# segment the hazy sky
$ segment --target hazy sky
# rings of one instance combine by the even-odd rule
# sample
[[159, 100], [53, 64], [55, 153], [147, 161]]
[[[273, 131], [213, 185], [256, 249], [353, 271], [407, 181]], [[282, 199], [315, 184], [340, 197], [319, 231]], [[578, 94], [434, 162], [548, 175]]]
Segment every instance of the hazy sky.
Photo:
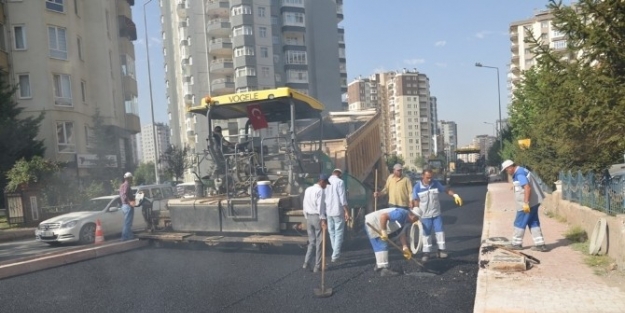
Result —
[[[483, 122], [494, 123], [498, 116], [496, 70], [474, 67], [475, 61], [486, 65], [499, 67], [500, 78], [502, 117], [506, 118], [508, 102], [507, 73], [511, 55], [508, 30], [510, 22], [530, 18], [536, 9], [544, 9], [548, 0], [454, 0], [436, 1], [414, 0], [344, 0], [344, 20], [347, 60], [348, 83], [360, 75], [367, 76], [379, 70], [396, 70], [416, 68], [430, 77], [431, 95], [438, 97], [438, 119], [455, 121], [458, 125], [459, 146], [469, 144], [474, 136], [481, 134], [493, 135], [493, 126]], [[155, 116], [156, 122], [167, 122], [167, 110], [166, 106], [159, 3], [155, 0], [147, 5], [147, 14]], [[134, 20], [137, 24], [139, 40], [135, 41], [136, 63], [138, 78], [140, 117], [143, 125], [151, 122], [143, 14], [143, 2], [137, 1], [133, 9]]]

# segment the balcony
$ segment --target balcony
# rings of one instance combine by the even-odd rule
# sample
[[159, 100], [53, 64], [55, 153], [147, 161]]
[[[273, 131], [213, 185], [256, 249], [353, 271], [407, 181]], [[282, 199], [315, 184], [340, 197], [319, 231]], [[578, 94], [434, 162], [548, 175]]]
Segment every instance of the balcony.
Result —
[[178, 0], [177, 3], [176, 9], [179, 17], [184, 19], [185, 18], [188, 16], [188, 4], [186, 0]]
[[126, 0], [126, 1], [129, 5], [130, 6], [134, 6], [135, 4], [135, 0]]
[[206, 3], [206, 13], [209, 15], [214, 16], [216, 15], [222, 17], [228, 17], [230, 12], [229, 11], [230, 8], [229, 1], [223, 0], [208, 0]]
[[513, 41], [517, 41], [518, 39], [518, 31], [516, 30], [514, 30], [510, 32], [510, 39]]
[[229, 19], [221, 18], [217, 18], [219, 19], [214, 19], [209, 21], [207, 24], [207, 34], [210, 36], [220, 37], [224, 37], [228, 36], [231, 32], [231, 25], [229, 21]]
[[129, 95], [134, 95], [134, 96], [138, 95], [138, 91], [137, 82], [133, 77], [126, 75], [122, 75], [122, 82], [124, 90], [125, 93]]
[[224, 59], [219, 59], [211, 61], [210, 66], [210, 74], [231, 75], [234, 73], [233, 59], [229, 59], [223, 58]]
[[232, 42], [228, 39], [223, 39], [219, 38], [221, 39], [216, 39], [210, 40], [209, 45], [209, 53], [213, 55], [220, 56], [231, 56], [232, 54], [232, 46], [233, 48]]
[[337, 4], [337, 19], [338, 17], [339, 21], [342, 21], [344, 17], [343, 10], [343, 5], [341, 4]]
[[180, 48], [181, 58], [183, 58], [184, 59], [189, 57], [190, 55], [191, 48], [187, 46], [181, 46]]
[[140, 120], [139, 116], [136, 115], [132, 113], [126, 113], [126, 130], [127, 130], [133, 134], [133, 135], [139, 133], [141, 130]]
[[517, 43], [516, 42], [512, 42], [511, 47], [511, 52], [516, 53], [514, 52], [518, 52], [519, 47]]
[[[121, 15], [126, 16], [130, 18], [132, 18], [132, 15], [130, 6], [122, 2], [126, 2], [126, 0], [117, 0], [118, 2], [117, 6], [116, 4], [117, 10], [117, 15]], [[118, 3], [121, 2], [123, 3]]]
[[222, 78], [220, 79], [216, 79], [211, 81], [211, 92], [214, 93], [219, 93], [223, 94], [228, 93], [234, 93], [235, 89], [235, 84], [233, 80], [231, 79], [226, 78]]
[[123, 15], [119, 15], [118, 17], [119, 29], [119, 36], [123, 38], [127, 38], [132, 41], [137, 40], [137, 32], [135, 23], [128, 17]]
[[292, 7], [305, 8], [304, 1], [305, 0], [282, 0], [282, 6], [285, 7]]

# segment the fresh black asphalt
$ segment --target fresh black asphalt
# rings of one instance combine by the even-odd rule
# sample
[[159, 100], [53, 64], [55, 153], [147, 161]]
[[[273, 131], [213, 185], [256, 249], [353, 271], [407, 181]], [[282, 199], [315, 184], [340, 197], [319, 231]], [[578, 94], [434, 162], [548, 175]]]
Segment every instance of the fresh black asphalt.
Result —
[[457, 208], [450, 197], [444, 196], [442, 202], [447, 242], [450, 258], [445, 260], [432, 259], [427, 265], [428, 269], [440, 274], [430, 277], [419, 274], [417, 266], [404, 260], [398, 252], [390, 250], [394, 268], [408, 274], [396, 277], [380, 277], [373, 270], [374, 256], [367, 240], [363, 239], [348, 247], [341, 265], [331, 267], [326, 273], [326, 287], [332, 287], [334, 293], [331, 297], [322, 299], [314, 297], [313, 289], [320, 286], [320, 274], [302, 270], [304, 250], [297, 247], [272, 248], [267, 251], [256, 251], [249, 249], [221, 249], [183, 246], [141, 249], [11, 278], [0, 280], [0, 312], [292, 312], [472, 312], [475, 295], [479, 244], [481, 235], [486, 186], [469, 186], [456, 188], [466, 204]]

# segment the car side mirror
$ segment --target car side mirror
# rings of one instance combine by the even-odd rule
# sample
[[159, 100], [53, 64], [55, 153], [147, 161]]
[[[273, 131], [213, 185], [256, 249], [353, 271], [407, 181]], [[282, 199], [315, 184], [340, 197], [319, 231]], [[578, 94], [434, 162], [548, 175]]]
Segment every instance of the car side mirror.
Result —
[[116, 212], [120, 210], [120, 208], [116, 207], [111, 207], [110, 209], [109, 207], [109, 212]]

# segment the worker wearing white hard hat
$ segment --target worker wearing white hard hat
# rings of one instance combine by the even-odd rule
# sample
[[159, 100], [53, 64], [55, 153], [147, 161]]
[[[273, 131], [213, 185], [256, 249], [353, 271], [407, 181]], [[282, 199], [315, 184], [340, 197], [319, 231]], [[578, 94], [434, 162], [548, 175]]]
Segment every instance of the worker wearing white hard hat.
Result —
[[124, 215], [124, 221], [123, 223], [121, 240], [123, 241], [133, 239], [132, 227], [134, 216], [135, 196], [132, 192], [131, 188], [133, 177], [132, 173], [128, 172], [124, 174], [124, 181], [121, 185], [119, 191], [120, 199], [122, 204], [121, 209]]
[[514, 224], [514, 230], [511, 244], [511, 248], [517, 250], [523, 249], [522, 244], [525, 229], [529, 227], [534, 243], [533, 250], [544, 252], [548, 250], [546, 246], [540, 225], [538, 210], [541, 203], [545, 198], [544, 194], [541, 187], [536, 180], [533, 173], [525, 168], [517, 165], [511, 160], [505, 160], [502, 164], [502, 170], [512, 177], [517, 212]]

